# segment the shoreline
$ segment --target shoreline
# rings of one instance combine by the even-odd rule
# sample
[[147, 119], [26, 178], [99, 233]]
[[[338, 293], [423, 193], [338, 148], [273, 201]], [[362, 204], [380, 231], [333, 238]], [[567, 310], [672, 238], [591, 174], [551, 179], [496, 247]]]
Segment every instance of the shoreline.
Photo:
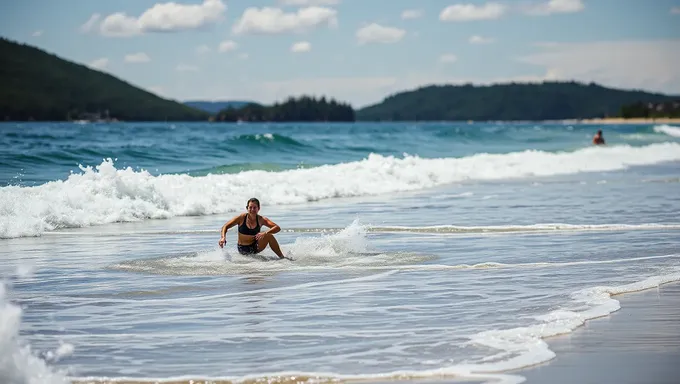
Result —
[[[549, 337], [542, 339], [555, 354], [554, 358], [539, 364], [508, 371], [457, 376], [448, 374], [429, 377], [391, 377], [368, 379], [347, 379], [332, 377], [299, 376], [295, 377], [269, 377], [269, 382], [280, 384], [309, 383], [404, 384], [490, 383], [498, 381], [511, 383], [550, 384], [615, 382], [621, 384], [635, 384], [643, 382], [651, 384], [674, 384], [680, 375], [680, 366], [675, 362], [680, 353], [680, 299], [680, 282], [674, 281], [647, 289], [611, 295], [621, 303], [621, 308], [605, 316], [589, 320], [570, 333]], [[122, 379], [70, 378], [71, 384], [150, 384], [159, 379]], [[193, 383], [234, 384], [231, 380], [213, 380], [197, 377]], [[170, 379], [157, 381], [164, 384], [188, 384], [193, 380]], [[255, 383], [259, 380], [245, 380], [246, 384]]]
[[680, 124], [680, 118], [627, 118], [629, 119], [621, 118], [603, 118], [599, 119], [582, 119], [564, 120], [564, 122], [571, 122], [579, 124], [589, 124], [612, 125], [640, 124]]
[[621, 309], [601, 318], [589, 320], [583, 325], [569, 334], [550, 337], [544, 339], [556, 356], [551, 360], [541, 364], [504, 373], [525, 377], [524, 383], [596, 383], [613, 382], [621, 384], [632, 384], [644, 382], [651, 384], [673, 384], [680, 375], [680, 367], [676, 360], [680, 354], [680, 282], [672, 282], [641, 291], [625, 293], [611, 296], [621, 303]]

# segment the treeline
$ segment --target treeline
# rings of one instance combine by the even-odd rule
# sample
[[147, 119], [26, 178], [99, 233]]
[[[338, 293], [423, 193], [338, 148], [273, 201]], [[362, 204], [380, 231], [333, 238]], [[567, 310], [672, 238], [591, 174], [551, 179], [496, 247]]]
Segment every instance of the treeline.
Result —
[[219, 121], [234, 122], [238, 121], [257, 122], [265, 121], [270, 122], [355, 122], [355, 112], [351, 105], [338, 102], [333, 99], [328, 100], [324, 97], [318, 98], [307, 96], [302, 96], [297, 98], [291, 97], [281, 103], [276, 103], [269, 106], [253, 103], [238, 108], [230, 107], [222, 110], [215, 116], [215, 120]]
[[657, 103], [649, 102], [637, 102], [632, 104], [626, 105], [621, 108], [620, 117], [627, 118], [680, 118], [680, 97], [678, 99], [671, 101]]
[[396, 94], [384, 99], [381, 103], [357, 110], [357, 120], [380, 121], [447, 121], [548, 120], [599, 118], [618, 115], [622, 106], [641, 101], [656, 103], [671, 101], [679, 97], [632, 90], [621, 90], [603, 87], [594, 83], [586, 84], [572, 81], [568, 82], [512, 83], [485, 86], [465, 85], [434, 85]]
[[62, 121], [70, 119], [90, 119], [107, 118], [134, 121], [160, 121], [164, 120], [183, 121], [207, 120], [210, 115], [203, 111], [169, 100], [161, 98], [151, 93], [131, 85], [111, 75], [91, 69], [86, 66], [65, 60], [39, 49], [0, 38], [0, 120], [25, 121], [29, 120], [44, 121]]

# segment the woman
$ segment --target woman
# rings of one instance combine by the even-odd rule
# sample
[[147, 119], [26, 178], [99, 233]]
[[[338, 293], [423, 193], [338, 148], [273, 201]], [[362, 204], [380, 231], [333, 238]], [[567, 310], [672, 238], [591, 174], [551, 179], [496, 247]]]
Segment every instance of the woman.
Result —
[[[236, 216], [222, 226], [221, 231], [221, 237], [218, 243], [221, 248], [226, 244], [226, 232], [230, 228], [238, 224], [238, 236], [237, 247], [240, 254], [256, 254], [262, 251], [269, 245], [274, 252], [282, 259], [285, 258], [276, 239], [273, 234], [280, 232], [280, 227], [266, 217], [259, 216], [260, 204], [259, 200], [255, 198], [248, 199], [246, 207], [247, 212]], [[269, 227], [270, 229], [264, 232], [259, 232], [262, 225]]]

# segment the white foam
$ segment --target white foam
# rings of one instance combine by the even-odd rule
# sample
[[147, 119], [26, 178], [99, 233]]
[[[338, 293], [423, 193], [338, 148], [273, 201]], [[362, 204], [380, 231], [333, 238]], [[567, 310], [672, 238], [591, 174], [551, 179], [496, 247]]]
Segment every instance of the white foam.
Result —
[[81, 167], [82, 173], [72, 174], [64, 181], [55, 181], [34, 187], [11, 186], [0, 188], [0, 238], [35, 236], [51, 230], [147, 219], [159, 219], [177, 216], [205, 215], [239, 211], [254, 189], [261, 192], [259, 199], [265, 205], [293, 204], [332, 198], [383, 194], [394, 192], [419, 190], [445, 184], [471, 180], [490, 180], [618, 170], [633, 166], [680, 160], [680, 143], [660, 143], [642, 147], [618, 146], [600, 148], [591, 147], [571, 152], [553, 153], [531, 150], [506, 154], [481, 154], [460, 158], [427, 159], [406, 155], [402, 158], [372, 154], [362, 161], [279, 172], [249, 171], [236, 174], [210, 175], [199, 177], [184, 175], [152, 175], [146, 171], [135, 171], [131, 168], [117, 169], [109, 158], [96, 167]]
[[478, 364], [471, 368], [471, 372], [500, 372], [512, 369], [516, 369], [541, 363], [552, 359], [555, 355], [543, 338], [569, 333], [589, 320], [604, 316], [620, 309], [620, 303], [610, 296], [617, 294], [639, 291], [655, 287], [668, 282], [680, 281], [680, 273], [676, 273], [650, 277], [641, 281], [619, 286], [609, 287], [602, 286], [583, 289], [572, 294], [572, 302], [568, 303], [565, 307], [537, 317], [540, 322], [531, 326], [500, 330], [491, 330], [478, 333], [472, 337], [471, 342], [500, 350], [505, 355], [511, 355], [515, 357], [495, 362]]
[[[31, 350], [30, 345], [24, 344], [19, 337], [19, 330], [21, 321], [22, 309], [8, 300], [6, 296], [6, 288], [3, 282], [0, 282], [0, 382], [4, 384], [65, 384], [69, 382], [63, 372], [59, 372], [51, 368]], [[63, 344], [56, 352], [47, 352], [48, 359], [55, 360], [72, 352], [73, 347], [67, 344]]]
[[654, 127], [654, 131], [658, 133], [663, 133], [673, 137], [680, 137], [680, 127], [676, 127], [668, 125], [660, 125]]

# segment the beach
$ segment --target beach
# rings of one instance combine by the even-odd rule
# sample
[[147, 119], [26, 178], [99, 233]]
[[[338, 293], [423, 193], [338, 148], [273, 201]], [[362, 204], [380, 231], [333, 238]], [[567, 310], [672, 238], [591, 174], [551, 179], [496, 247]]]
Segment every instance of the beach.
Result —
[[[661, 374], [658, 382], [675, 373], [669, 359], [677, 350], [677, 310], [680, 269], [680, 195], [680, 138], [676, 127], [660, 124], [606, 126], [607, 146], [591, 146], [592, 133], [603, 126], [538, 123], [439, 123], [308, 124], [106, 123], [86, 125], [39, 123], [3, 126], [2, 148], [7, 157], [0, 170], [0, 346], [0, 376], [10, 383], [296, 382], [301, 381], [363, 382], [553, 382], [562, 378], [600, 381], [598, 369], [623, 361], [621, 381], [639, 378], [635, 360], [649, 354], [657, 358], [645, 365]], [[218, 247], [220, 226], [242, 212], [249, 197], [260, 198], [263, 214], [282, 228], [275, 236], [290, 260], [278, 260], [270, 248], [255, 256], [241, 255], [236, 248], [236, 227], [228, 231], [226, 247]]]
[[600, 118], [596, 119], [585, 119], [573, 120], [582, 124], [591, 124], [612, 125], [635, 124], [680, 124], [680, 118]]
[[614, 296], [621, 304], [622, 309], [605, 317], [589, 321], [581, 328], [570, 334], [546, 339], [551, 348], [556, 354], [556, 358], [543, 365], [516, 372], [526, 378], [526, 383], [595, 383], [614, 382], [624, 384], [646, 383], [653, 384], [675, 384], [680, 376], [680, 367], [678, 363], [680, 356], [680, 284], [672, 283], [648, 290]]

